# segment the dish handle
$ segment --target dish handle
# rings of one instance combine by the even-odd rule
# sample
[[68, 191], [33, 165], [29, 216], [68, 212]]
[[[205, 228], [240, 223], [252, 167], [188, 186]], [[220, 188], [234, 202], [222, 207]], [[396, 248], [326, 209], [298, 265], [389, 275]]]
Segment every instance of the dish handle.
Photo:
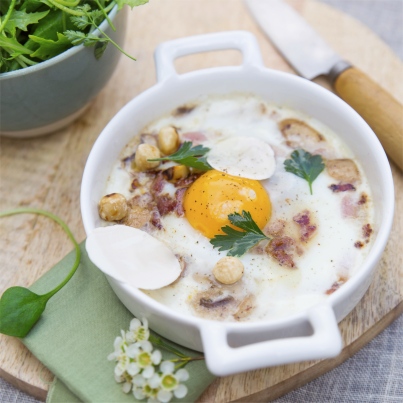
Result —
[[243, 56], [243, 65], [263, 66], [263, 61], [258, 43], [254, 35], [247, 31], [228, 31], [187, 37], [169, 41], [162, 43], [156, 48], [154, 56], [156, 65], [157, 79], [160, 82], [170, 77], [178, 75], [174, 65], [174, 60], [179, 57], [202, 52], [232, 49], [239, 50]]
[[342, 348], [342, 341], [333, 309], [328, 304], [315, 306], [307, 312], [307, 318], [313, 329], [313, 334], [306, 337], [292, 337], [265, 341], [234, 348], [228, 345], [228, 334], [235, 331], [230, 330], [218, 322], [210, 322], [201, 326], [200, 330], [207, 367], [214, 374], [218, 376], [227, 376], [233, 374], [262, 368], [309, 360], [321, 359], [333, 357], [339, 354]]

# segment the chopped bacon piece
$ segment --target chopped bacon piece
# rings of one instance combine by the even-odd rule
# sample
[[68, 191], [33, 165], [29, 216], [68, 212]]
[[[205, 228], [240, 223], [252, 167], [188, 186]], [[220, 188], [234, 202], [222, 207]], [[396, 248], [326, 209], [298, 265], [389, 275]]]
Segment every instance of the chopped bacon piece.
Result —
[[177, 117], [183, 115], [187, 114], [193, 111], [196, 107], [196, 105], [184, 105], [179, 107], [178, 107], [172, 114]]
[[339, 280], [333, 283], [330, 289], [328, 289], [325, 293], [326, 295], [330, 295], [336, 291], [338, 289], [347, 281], [347, 279], [343, 277], [340, 277]]
[[157, 228], [161, 230], [163, 227], [160, 219], [160, 215], [157, 209], [153, 209], [150, 222], [151, 222], [152, 226], [153, 225]]
[[175, 211], [178, 216], [184, 216], [183, 199], [186, 192], [187, 188], [179, 188], [175, 193], [175, 203], [176, 201], [175, 207]]
[[162, 191], [166, 181], [165, 180], [161, 171], [156, 176], [151, 185], [151, 191], [154, 195], [157, 194], [161, 193], [161, 191]]
[[200, 174], [193, 174], [185, 178], [180, 179], [173, 185], [176, 187], [187, 187], [191, 185], [194, 181], [200, 177]]
[[360, 205], [362, 205], [366, 203], [368, 199], [368, 198], [367, 194], [363, 193], [362, 193], [359, 200], [357, 204]]
[[284, 230], [286, 225], [286, 222], [283, 220], [279, 219], [272, 222], [271, 221], [267, 227], [266, 226], [265, 232], [267, 232], [267, 234], [278, 237], [278, 236], [282, 236], [284, 234]]
[[271, 256], [278, 261], [280, 265], [283, 265], [291, 268], [295, 268], [295, 263], [293, 260], [292, 252], [293, 254], [295, 247], [295, 240], [288, 236], [273, 238], [267, 246], [265, 251]]
[[158, 197], [156, 197], [157, 208], [161, 216], [163, 216], [175, 210], [176, 205], [176, 201], [173, 199], [167, 194], [162, 194], [164, 195], [158, 195]]
[[364, 238], [368, 238], [370, 237], [372, 232], [373, 232], [373, 229], [372, 229], [370, 224], [365, 224], [362, 228]]
[[301, 241], [306, 242], [310, 239], [316, 230], [317, 226], [310, 223], [310, 213], [308, 210], [304, 210], [304, 211], [300, 213], [293, 217], [294, 222], [296, 222], [300, 227], [300, 237]]
[[199, 302], [201, 306], [206, 307], [204, 308], [212, 309], [226, 305], [229, 303], [233, 303], [235, 301], [233, 296], [229, 295], [221, 299], [214, 300], [210, 298], [206, 298], [202, 297]]
[[356, 189], [352, 184], [346, 183], [348, 184], [333, 184], [328, 187], [335, 193], [341, 192], [350, 191], [350, 190], [355, 191]]
[[364, 247], [364, 244], [360, 241], [358, 241], [354, 243], [354, 246], [358, 249], [360, 249]]

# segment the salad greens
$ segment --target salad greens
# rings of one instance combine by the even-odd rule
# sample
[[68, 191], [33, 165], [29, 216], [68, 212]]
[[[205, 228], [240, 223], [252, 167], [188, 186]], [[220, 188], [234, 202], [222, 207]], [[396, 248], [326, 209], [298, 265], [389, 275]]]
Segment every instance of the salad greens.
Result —
[[57, 286], [52, 290], [45, 294], [39, 295], [26, 288], [18, 286], [11, 287], [6, 290], [1, 297], [0, 302], [0, 333], [12, 336], [21, 337], [25, 337], [39, 319], [46, 306], [48, 300], [67, 284], [76, 271], [80, 263], [81, 255], [81, 251], [79, 245], [68, 227], [60, 218], [49, 212], [43, 210], [31, 208], [20, 208], [0, 213], [0, 218], [17, 214], [29, 213], [47, 216], [59, 224], [66, 233], [72, 242], [75, 248], [76, 256], [73, 266], [66, 278]]
[[[101, 57], [109, 42], [132, 60], [136, 60], [129, 55], [103, 31], [98, 26], [106, 19], [111, 29], [116, 30], [108, 16], [108, 14], [116, 4], [119, 11], [126, 4], [132, 8], [147, 3], [149, 0], [0, 0], [0, 73], [12, 71], [31, 66], [56, 56], [70, 48], [77, 45], [94, 46], [94, 53], [97, 60]], [[93, 34], [97, 28], [100, 35]]]

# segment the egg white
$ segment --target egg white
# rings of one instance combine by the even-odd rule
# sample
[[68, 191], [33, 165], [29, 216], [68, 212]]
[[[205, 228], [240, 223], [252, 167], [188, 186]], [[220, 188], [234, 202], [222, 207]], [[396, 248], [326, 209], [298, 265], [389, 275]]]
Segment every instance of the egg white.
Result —
[[[367, 222], [373, 222], [373, 208], [370, 197], [364, 215], [356, 219], [342, 217], [341, 200], [344, 194], [333, 194], [327, 187], [336, 181], [323, 171], [313, 183], [313, 196], [306, 181], [284, 170], [283, 163], [293, 150], [286, 145], [277, 124], [279, 120], [290, 117], [303, 120], [316, 129], [325, 137], [327, 146], [326, 154], [334, 158], [354, 158], [347, 147], [332, 131], [317, 120], [290, 109], [273, 106], [254, 96], [241, 94], [205, 97], [197, 101], [197, 107], [190, 113], [179, 116], [167, 115], [153, 122], [145, 128], [143, 132], [156, 133], [163, 127], [170, 125], [177, 127], [180, 133], [201, 131], [207, 138], [203, 145], [212, 148], [221, 139], [233, 136], [251, 136], [265, 141], [274, 149], [276, 164], [274, 174], [268, 179], [260, 181], [267, 191], [271, 200], [273, 212], [272, 219], [283, 219], [296, 227], [292, 217], [306, 209], [310, 211], [312, 222], [318, 225], [317, 233], [304, 250], [302, 256], [294, 258], [298, 268], [291, 269], [280, 265], [268, 255], [248, 252], [240, 258], [245, 267], [242, 288], [257, 298], [256, 307], [246, 320], [258, 320], [282, 317], [313, 305], [326, 298], [325, 293], [340, 276], [351, 277], [364, 259], [369, 249], [369, 245], [362, 249], [354, 248], [354, 242], [361, 237], [362, 225]], [[149, 296], [179, 312], [189, 315], [194, 315], [189, 302], [196, 293], [209, 289], [214, 265], [227, 252], [220, 252], [211, 245], [209, 240], [191, 226], [185, 217], [178, 217], [173, 213], [161, 218], [163, 230], [151, 229], [150, 233], [170, 247], [176, 255], [184, 256], [187, 263], [186, 275], [172, 285], [154, 291], [145, 291]], [[117, 161], [107, 184], [106, 193], [119, 192], [130, 198], [130, 177]], [[355, 197], [364, 192], [370, 196], [371, 192], [361, 168], [362, 180], [353, 196]], [[163, 193], [173, 194], [176, 189], [172, 184], [166, 184]]]

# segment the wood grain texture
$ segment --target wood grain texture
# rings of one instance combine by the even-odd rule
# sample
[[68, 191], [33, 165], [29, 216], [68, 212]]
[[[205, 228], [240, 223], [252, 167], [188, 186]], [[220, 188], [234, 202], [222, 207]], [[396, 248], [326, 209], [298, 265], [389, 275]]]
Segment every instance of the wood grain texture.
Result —
[[403, 106], [393, 97], [361, 71], [353, 67], [345, 70], [335, 79], [334, 86], [337, 94], [358, 112], [362, 116], [375, 132], [389, 157], [393, 160], [400, 169], [403, 170]]
[[[106, 124], [125, 103], [155, 83], [153, 51], [159, 42], [190, 35], [243, 28], [256, 35], [267, 67], [292, 72], [291, 68], [280, 56], [247, 13], [241, 0], [152, 0], [149, 4], [131, 11], [125, 50], [137, 57], [137, 62], [122, 58], [111, 80], [82, 117], [69, 127], [47, 137], [25, 140], [1, 139], [0, 172], [0, 210], [21, 206], [30, 206], [50, 210], [66, 220], [79, 242], [85, 237], [80, 215], [79, 198], [81, 177], [88, 154], [95, 140]], [[202, 396], [199, 402], [258, 401], [269, 401], [302, 385], [341, 363], [369, 341], [403, 311], [403, 253], [400, 246], [403, 233], [403, 198], [396, 198], [396, 212], [392, 233], [374, 281], [364, 298], [340, 325], [345, 347], [341, 355], [335, 359], [295, 364], [245, 373], [216, 380]], [[310, 0], [299, 0], [291, 3], [334, 49], [403, 102], [403, 74], [402, 63], [371, 31], [351, 18], [323, 4]], [[28, 286], [44, 273], [72, 249], [65, 235], [57, 225], [42, 217], [25, 215], [2, 219], [0, 223], [0, 293], [12, 285]], [[17, 339], [0, 335], [0, 375], [27, 392], [41, 399], [45, 398], [52, 375]], [[241, 63], [240, 55], [235, 50], [194, 55], [179, 59], [175, 64], [180, 73], [208, 67]], [[403, 174], [392, 164], [396, 193], [401, 195], [403, 190]], [[322, 79], [317, 79], [319, 84], [329, 87]]]

